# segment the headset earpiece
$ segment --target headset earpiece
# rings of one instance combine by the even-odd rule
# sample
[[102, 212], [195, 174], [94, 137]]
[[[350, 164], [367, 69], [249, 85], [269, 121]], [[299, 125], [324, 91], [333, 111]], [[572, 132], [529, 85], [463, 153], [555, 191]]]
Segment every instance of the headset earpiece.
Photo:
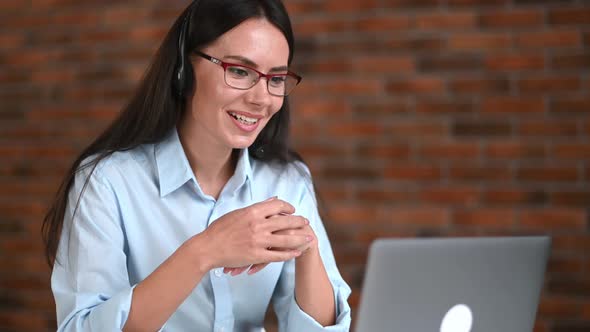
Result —
[[182, 21], [182, 25], [180, 28], [180, 33], [178, 37], [178, 55], [174, 69], [174, 76], [172, 80], [172, 86], [178, 98], [183, 98], [185, 89], [186, 82], [186, 62], [185, 43], [188, 26], [190, 11], [189, 11]]

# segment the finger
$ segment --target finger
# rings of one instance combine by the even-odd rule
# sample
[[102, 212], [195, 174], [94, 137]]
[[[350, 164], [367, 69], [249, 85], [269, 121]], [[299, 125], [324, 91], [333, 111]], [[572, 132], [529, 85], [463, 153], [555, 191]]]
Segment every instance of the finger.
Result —
[[247, 273], [249, 275], [251, 275], [260, 271], [266, 267], [269, 263], [259, 263], [261, 264], [256, 264], [251, 266]]
[[232, 276], [234, 276], [238, 275], [242, 273], [250, 267], [251, 266], [244, 266], [246, 267], [234, 268], [233, 271], [229, 274]]
[[267, 230], [271, 232], [274, 232], [282, 230], [291, 229], [299, 229], [304, 227], [310, 224], [308, 220], [300, 216], [295, 216], [291, 215], [289, 216], [277, 216], [270, 218], [266, 224]]
[[270, 217], [274, 215], [283, 214], [287, 214], [289, 215], [295, 213], [295, 208], [289, 203], [280, 199], [276, 198], [277, 199], [268, 200], [255, 204], [251, 207], [256, 207], [258, 213], [262, 216], [266, 218]]
[[305, 246], [312, 241], [313, 241], [313, 237], [309, 235], [277, 235], [273, 234], [273, 235], [269, 237], [268, 243], [270, 247], [277, 249], [297, 249], [301, 247]]
[[270, 262], [282, 262], [290, 260], [297, 257], [301, 255], [303, 253], [299, 250], [268, 250], [265, 255], [266, 258], [265, 261]]

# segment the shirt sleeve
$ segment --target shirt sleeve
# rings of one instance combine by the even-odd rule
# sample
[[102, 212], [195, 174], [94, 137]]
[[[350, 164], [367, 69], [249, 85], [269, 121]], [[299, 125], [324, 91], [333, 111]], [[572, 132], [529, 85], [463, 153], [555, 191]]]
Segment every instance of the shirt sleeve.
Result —
[[[113, 188], [100, 173], [100, 163], [90, 178], [79, 201], [79, 195], [92, 166], [78, 172], [69, 194], [60, 241], [51, 279], [51, 284], [56, 304], [58, 331], [121, 331], [128, 318], [134, 286], [130, 285], [126, 263], [125, 240], [120, 211]], [[77, 203], [78, 207], [74, 215]]]
[[349, 331], [351, 323], [351, 310], [347, 300], [351, 292], [350, 288], [342, 278], [337, 267], [327, 234], [318, 213], [317, 204], [312, 190], [306, 190], [300, 203], [296, 213], [307, 218], [317, 237], [320, 254], [334, 292], [336, 318], [334, 325], [324, 327], [300, 308], [295, 299], [295, 260], [285, 262], [273, 296], [273, 306], [279, 322], [279, 331], [295, 332], [306, 331]]

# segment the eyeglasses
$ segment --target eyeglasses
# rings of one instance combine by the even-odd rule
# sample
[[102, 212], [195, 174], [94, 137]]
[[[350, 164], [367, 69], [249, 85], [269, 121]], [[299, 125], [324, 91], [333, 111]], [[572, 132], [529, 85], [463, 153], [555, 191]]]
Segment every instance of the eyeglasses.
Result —
[[210, 61], [215, 64], [222, 66], [224, 70], [224, 75], [225, 83], [230, 87], [242, 90], [246, 90], [252, 88], [263, 76], [267, 81], [267, 89], [270, 94], [276, 96], [287, 96], [298, 84], [303, 78], [292, 72], [287, 71], [287, 73], [273, 74], [265, 74], [253, 68], [243, 65], [225, 62], [201, 52], [195, 50], [194, 53]]

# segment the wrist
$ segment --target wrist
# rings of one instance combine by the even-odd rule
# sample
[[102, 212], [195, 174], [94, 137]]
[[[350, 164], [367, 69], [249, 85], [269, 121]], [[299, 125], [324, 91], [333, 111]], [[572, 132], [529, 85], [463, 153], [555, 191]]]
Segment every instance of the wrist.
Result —
[[199, 233], [186, 241], [184, 245], [189, 253], [193, 265], [195, 269], [201, 273], [205, 273], [209, 271], [215, 267], [214, 260], [211, 254], [209, 243], [206, 237], [203, 233]]
[[308, 263], [321, 262], [321, 257], [317, 245], [314, 245], [309, 248], [303, 252], [300, 256], [296, 257], [296, 262], [301, 264], [301, 263], [305, 264]]

